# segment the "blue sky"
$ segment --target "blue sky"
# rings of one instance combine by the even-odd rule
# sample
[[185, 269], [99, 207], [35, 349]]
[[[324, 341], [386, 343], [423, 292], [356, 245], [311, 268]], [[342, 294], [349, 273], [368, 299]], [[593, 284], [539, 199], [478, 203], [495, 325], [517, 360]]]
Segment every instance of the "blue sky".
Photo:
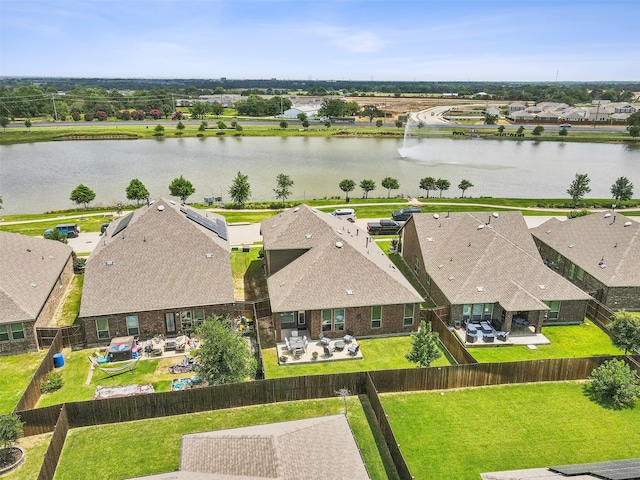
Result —
[[0, 76], [136, 77], [157, 78], [249, 78], [436, 81], [535, 81], [640, 80], [640, 0], [504, 0], [500, 1], [424, 0], [403, 1], [387, 0], [87, 0], [0, 0]]

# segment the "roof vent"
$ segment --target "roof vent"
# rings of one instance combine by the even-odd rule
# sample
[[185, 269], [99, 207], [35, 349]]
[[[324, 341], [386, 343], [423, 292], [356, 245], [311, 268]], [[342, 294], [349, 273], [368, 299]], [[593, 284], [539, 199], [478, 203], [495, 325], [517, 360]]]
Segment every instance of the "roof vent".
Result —
[[570, 244], [569, 246], [568, 244], [568, 248], [573, 248], [574, 246], [574, 244]]
[[158, 205], [157, 208], [158, 211], [164, 211], [165, 207], [164, 205]]
[[336, 248], [341, 248], [343, 247], [343, 243], [339, 241], [335, 243]]
[[551, 233], [551, 230], [545, 230], [547, 231], [544, 233], [549, 234]]
[[476, 289], [479, 292], [484, 292], [485, 290], [483, 286], [477, 286]]
[[448, 279], [449, 281], [453, 281], [454, 279], [454, 277], [453, 276], [449, 276]]
[[172, 200], [170, 200], [170, 202], [172, 205], [176, 205], [176, 202]]
[[499, 217], [499, 213], [495, 212], [493, 212], [492, 215], [494, 218], [498, 218]]
[[37, 283], [31, 283], [31, 285], [30, 283], [31, 287], [35, 288], [37, 287]]
[[343, 231], [341, 230], [337, 230], [336, 232], [341, 235], [343, 234]]
[[311, 239], [312, 238], [312, 234], [308, 233], [310, 234], [305, 234], [305, 238], [307, 239]]
[[293, 212], [298, 212], [299, 211], [299, 207], [295, 207], [293, 210]]
[[210, 259], [213, 258], [213, 254], [211, 253], [206, 253], [205, 255], [205, 259], [206, 258]]
[[482, 230], [484, 228], [484, 224], [480, 224], [479, 226], [478, 224], [477, 230]]
[[31, 252], [32, 250], [29, 248], [26, 249], [27, 252]]
[[104, 263], [106, 263], [106, 265], [110, 266], [115, 264], [116, 263], [112, 260], [108, 260]]
[[611, 212], [610, 214], [609, 212], [605, 214], [604, 217], [604, 218], [608, 218], [611, 217]]
[[149, 205], [153, 205], [155, 202], [155, 200], [153, 200], [149, 202]]
[[540, 290], [544, 290], [546, 289], [546, 285], [542, 284], [539, 284], [538, 287]]
[[606, 264], [602, 263], [599, 263], [599, 267], [602, 269], [606, 268]]
[[438, 267], [438, 269], [442, 269], [444, 266], [445, 265], [439, 264]]
[[439, 219], [439, 214], [435, 213], [437, 214], [433, 214], [433, 218], [435, 219]]
[[354, 295], [354, 290], [348, 290], [350, 289], [346, 290], [346, 294], [349, 295]]
[[628, 221], [624, 223], [624, 227], [627, 227], [632, 225], [632, 222], [630, 221]]
[[427, 242], [432, 242], [435, 240], [431, 237], [429, 237], [425, 240], [427, 240]]

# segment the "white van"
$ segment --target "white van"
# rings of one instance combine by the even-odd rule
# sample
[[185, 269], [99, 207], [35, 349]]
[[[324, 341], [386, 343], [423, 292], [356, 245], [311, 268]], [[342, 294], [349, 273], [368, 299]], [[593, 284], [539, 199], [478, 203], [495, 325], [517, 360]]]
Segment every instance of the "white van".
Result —
[[340, 218], [344, 218], [349, 221], [353, 223], [356, 219], [356, 214], [354, 209], [348, 208], [341, 208], [334, 210], [331, 214], [332, 216]]

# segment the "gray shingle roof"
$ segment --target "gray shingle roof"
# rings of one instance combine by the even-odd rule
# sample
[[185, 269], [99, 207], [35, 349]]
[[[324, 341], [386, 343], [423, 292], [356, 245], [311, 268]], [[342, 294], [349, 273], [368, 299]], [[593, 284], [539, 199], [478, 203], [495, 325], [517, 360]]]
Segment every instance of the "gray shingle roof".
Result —
[[261, 225], [265, 251], [272, 250], [307, 249], [305, 253], [268, 278], [268, 287], [272, 310], [276, 312], [376, 305], [385, 305], [423, 302], [422, 297], [375, 243], [367, 233], [347, 221], [301, 205], [263, 221]]
[[497, 217], [489, 213], [455, 213], [437, 218], [429, 214], [414, 215], [404, 228], [415, 225], [426, 270], [452, 304], [485, 303], [498, 302], [510, 311], [527, 310], [548, 310], [543, 301], [589, 299], [588, 295], [544, 265], [520, 212], [500, 212]]
[[39, 314], [70, 257], [72, 253], [71, 247], [61, 242], [0, 231], [0, 323], [7, 323], [31, 320], [35, 320]]
[[[532, 234], [542, 242], [546, 244], [605, 285], [618, 287], [640, 286], [640, 224], [617, 212], [608, 216], [604, 213], [598, 213], [564, 221], [552, 219], [533, 229]], [[604, 268], [600, 265], [602, 261]]]
[[268, 479], [294, 480], [315, 477], [331, 480], [369, 480], [368, 475], [348, 423], [344, 415], [322, 417], [187, 435], [182, 438], [180, 471], [210, 474], [212, 479]]
[[[234, 297], [229, 244], [214, 233], [188, 219], [176, 204], [162, 199], [149, 207], [145, 206], [135, 211], [125, 229], [114, 235], [120, 225], [111, 226], [101, 240], [87, 262], [80, 312], [81, 317], [216, 304], [233, 303]], [[212, 219], [225, 219], [210, 212], [201, 212]]]

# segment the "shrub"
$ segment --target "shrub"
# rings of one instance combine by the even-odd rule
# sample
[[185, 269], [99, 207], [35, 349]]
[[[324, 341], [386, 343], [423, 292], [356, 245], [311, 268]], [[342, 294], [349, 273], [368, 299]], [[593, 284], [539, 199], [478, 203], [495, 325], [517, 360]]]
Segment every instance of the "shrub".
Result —
[[62, 375], [60, 372], [50, 372], [47, 376], [43, 382], [41, 382], [40, 388], [41, 392], [46, 393], [50, 393], [58, 390], [62, 387], [64, 383]]
[[601, 366], [593, 370], [589, 378], [590, 382], [587, 388], [588, 393], [600, 404], [614, 408], [633, 407], [637, 398], [640, 394], [640, 388], [638, 374], [632, 370], [623, 360], [612, 359], [604, 362]]
[[581, 209], [583, 210], [573, 210], [569, 212], [568, 217], [570, 219], [576, 218], [588, 215], [592, 213], [585, 209]]
[[23, 434], [23, 423], [17, 415], [14, 413], [0, 416], [0, 464], [4, 464], [10, 457], [11, 451], [17, 441]]

